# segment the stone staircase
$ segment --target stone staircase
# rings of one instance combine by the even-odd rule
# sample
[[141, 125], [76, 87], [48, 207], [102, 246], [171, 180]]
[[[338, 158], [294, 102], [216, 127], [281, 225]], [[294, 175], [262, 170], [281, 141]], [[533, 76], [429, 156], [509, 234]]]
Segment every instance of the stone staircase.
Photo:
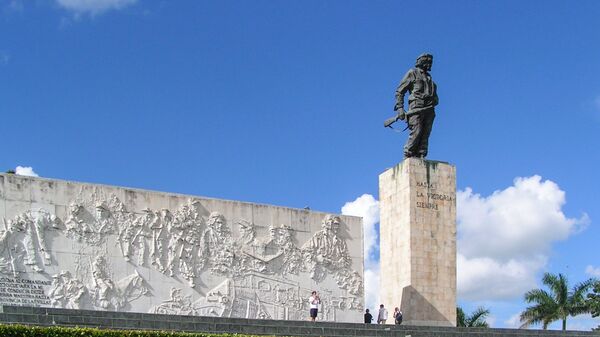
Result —
[[218, 333], [233, 333], [280, 336], [294, 336], [301, 337], [307, 336], [351, 337], [455, 337], [462, 336], [471, 337], [563, 337], [567, 336], [580, 337], [600, 337], [599, 333], [574, 331], [544, 331], [540, 330], [468, 328], [385, 325], [350, 323], [269, 320], [192, 316], [185, 316], [154, 314], [65, 309], [10, 306], [0, 306], [0, 323], [7, 324], [15, 323], [40, 326], [64, 326], [93, 327], [111, 329], [155, 330]]

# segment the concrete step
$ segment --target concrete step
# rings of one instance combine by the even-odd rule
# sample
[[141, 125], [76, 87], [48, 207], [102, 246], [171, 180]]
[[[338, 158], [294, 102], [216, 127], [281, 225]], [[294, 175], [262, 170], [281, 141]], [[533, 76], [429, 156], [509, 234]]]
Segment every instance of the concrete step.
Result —
[[498, 337], [502, 336], [517, 337], [563, 337], [567, 336], [582, 337], [600, 336], [591, 332], [567, 331], [568, 332], [513, 329], [495, 329], [386, 325], [355, 323], [320, 322], [300, 321], [268, 320], [198, 316], [188, 316], [119, 312], [7, 306], [0, 306], [0, 323], [15, 323], [44, 326], [71, 326], [119, 329], [154, 330], [198, 332], [221, 333], [241, 333], [263, 335], [310, 337], [322, 336], [335, 337], [443, 337], [457, 337], [461, 336], [474, 337]]

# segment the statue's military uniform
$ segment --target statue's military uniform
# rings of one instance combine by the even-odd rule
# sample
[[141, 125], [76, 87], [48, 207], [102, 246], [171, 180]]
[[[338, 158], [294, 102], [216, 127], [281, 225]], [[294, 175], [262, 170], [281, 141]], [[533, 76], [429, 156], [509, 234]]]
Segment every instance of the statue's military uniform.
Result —
[[405, 157], [426, 157], [428, 149], [428, 139], [430, 135], [435, 115], [434, 107], [438, 104], [438, 99], [436, 85], [427, 71], [418, 67], [409, 70], [402, 80], [396, 91], [396, 103], [395, 110], [402, 111], [404, 104], [404, 96], [407, 91], [410, 93], [408, 100], [407, 122], [410, 134], [404, 149], [404, 153]]

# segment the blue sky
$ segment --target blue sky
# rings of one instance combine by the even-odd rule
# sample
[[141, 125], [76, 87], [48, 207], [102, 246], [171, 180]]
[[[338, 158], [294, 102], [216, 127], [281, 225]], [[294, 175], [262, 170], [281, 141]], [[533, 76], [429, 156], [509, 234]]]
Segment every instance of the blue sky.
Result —
[[[394, 89], [417, 55], [425, 51], [434, 54], [433, 76], [439, 87], [440, 103], [430, 143], [430, 158], [456, 164], [459, 192], [459, 254], [464, 255], [470, 276], [462, 269], [464, 285], [488, 274], [468, 262], [486, 261], [502, 270], [518, 270], [509, 284], [490, 284], [491, 290], [512, 286], [515, 294], [546, 271], [566, 273], [573, 284], [600, 272], [600, 259], [597, 253], [600, 212], [596, 195], [600, 189], [596, 173], [600, 160], [598, 151], [600, 120], [600, 67], [599, 1], [452, 1], [284, 1], [1, 0], [0, 9], [0, 131], [5, 142], [0, 152], [0, 170], [29, 165], [41, 176], [273, 204], [335, 212], [351, 201], [355, 212], [376, 209], [378, 174], [400, 161], [406, 136], [383, 128], [381, 123], [392, 114]], [[525, 307], [519, 295], [505, 294], [484, 298], [472, 284], [461, 291], [460, 304], [470, 309], [482, 304], [491, 308], [494, 327], [511, 326], [511, 318]], [[532, 215], [525, 225], [494, 217], [494, 208]], [[476, 242], [485, 234], [498, 235], [498, 252], [482, 251]], [[506, 238], [518, 229], [517, 238], [537, 237], [530, 250]], [[598, 320], [578, 319], [569, 327], [585, 329], [600, 324]], [[377, 243], [367, 264], [377, 270]], [[377, 230], [376, 216], [365, 231]], [[491, 211], [478, 218], [480, 207]]]

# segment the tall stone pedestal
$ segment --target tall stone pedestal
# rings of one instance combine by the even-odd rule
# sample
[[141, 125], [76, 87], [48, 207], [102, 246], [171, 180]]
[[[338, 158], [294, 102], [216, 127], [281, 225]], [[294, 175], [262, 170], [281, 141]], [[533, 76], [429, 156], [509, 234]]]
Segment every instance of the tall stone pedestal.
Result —
[[403, 324], [420, 325], [454, 326], [456, 322], [456, 180], [455, 167], [446, 163], [419, 159], [410, 158], [379, 175], [380, 207], [380, 259], [381, 263], [380, 290], [381, 300], [391, 315], [394, 307], [400, 306], [403, 312]]

